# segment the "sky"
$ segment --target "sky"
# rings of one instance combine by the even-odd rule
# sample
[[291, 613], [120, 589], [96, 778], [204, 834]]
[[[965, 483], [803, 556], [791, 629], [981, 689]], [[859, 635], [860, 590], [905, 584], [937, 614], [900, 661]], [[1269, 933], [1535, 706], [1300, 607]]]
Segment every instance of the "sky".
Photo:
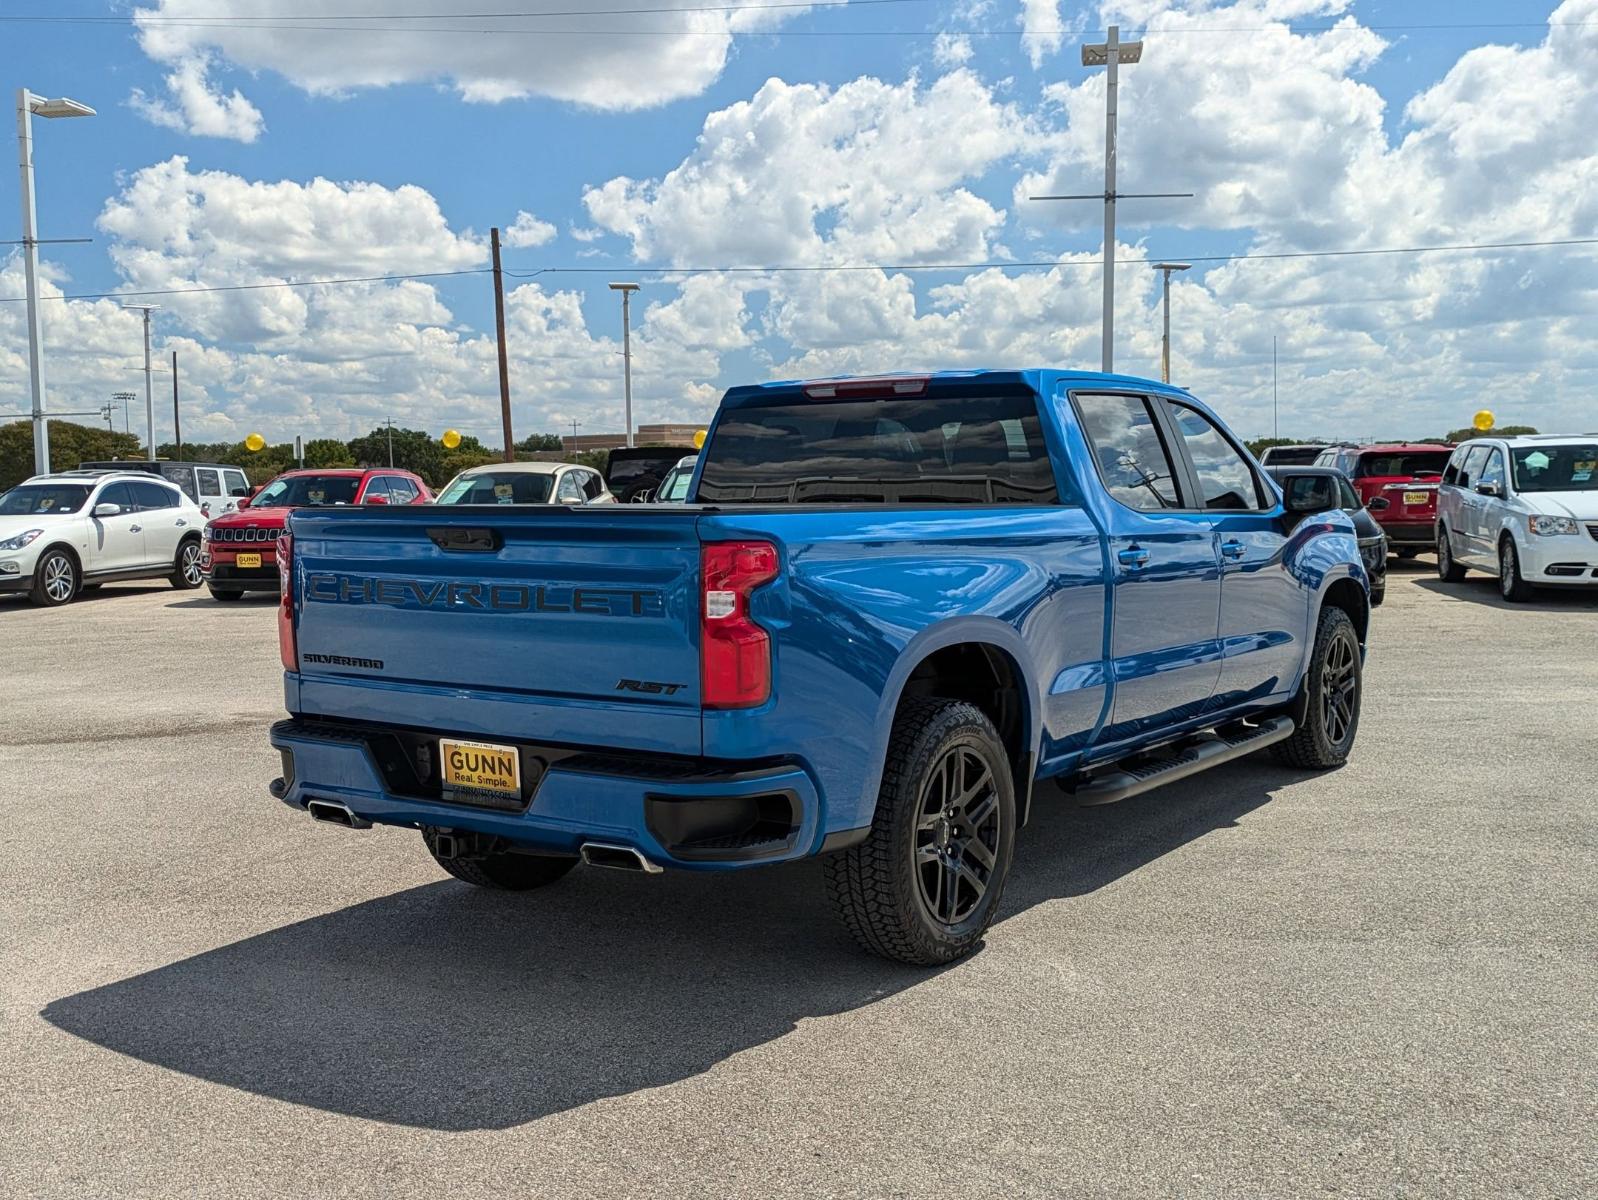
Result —
[[[33, 122], [41, 239], [93, 239], [42, 246], [48, 408], [93, 412], [118, 390], [142, 391], [142, 324], [122, 303], [153, 302], [156, 356], [178, 352], [185, 440], [351, 436], [384, 421], [500, 441], [489, 228], [501, 228], [515, 435], [622, 428], [621, 305], [606, 283], [632, 279], [635, 420], [706, 421], [726, 386], [769, 379], [975, 367], [1099, 367], [1103, 204], [1030, 201], [1032, 195], [1103, 191], [1105, 72], [1081, 67], [1078, 48], [1116, 22], [1144, 55], [1121, 71], [1119, 185], [1124, 192], [1193, 192], [1192, 199], [1122, 201], [1117, 236], [1116, 369], [1159, 376], [1159, 259], [1193, 262], [1172, 284], [1172, 379], [1212, 403], [1244, 436], [1351, 438], [1438, 435], [1488, 407], [1500, 421], [1560, 432], [1598, 429], [1598, 244], [1394, 254], [1346, 252], [1598, 239], [1598, 0], [1120, 0], [862, 0], [810, 5], [774, 0], [13, 0], [0, 9], [0, 83], [92, 104], [95, 118]], [[22, 260], [16, 246], [0, 246], [0, 421], [29, 408]], [[22, 237], [15, 170], [0, 177], [0, 240]], [[158, 441], [170, 439], [170, 376], [158, 374]]]

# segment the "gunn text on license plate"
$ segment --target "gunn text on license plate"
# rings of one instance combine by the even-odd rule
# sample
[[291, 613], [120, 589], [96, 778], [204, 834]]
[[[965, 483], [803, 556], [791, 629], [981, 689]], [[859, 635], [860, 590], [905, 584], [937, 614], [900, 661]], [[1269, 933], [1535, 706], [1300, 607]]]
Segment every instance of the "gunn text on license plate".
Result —
[[259, 568], [262, 564], [262, 557], [260, 553], [239, 553], [236, 557], [236, 565], [241, 568]]
[[1403, 495], [1403, 504], [1410, 505], [1425, 504], [1430, 493], [1423, 491], [1406, 491]]
[[440, 739], [440, 756], [443, 786], [519, 797], [521, 790], [518, 750], [513, 746], [462, 740]]

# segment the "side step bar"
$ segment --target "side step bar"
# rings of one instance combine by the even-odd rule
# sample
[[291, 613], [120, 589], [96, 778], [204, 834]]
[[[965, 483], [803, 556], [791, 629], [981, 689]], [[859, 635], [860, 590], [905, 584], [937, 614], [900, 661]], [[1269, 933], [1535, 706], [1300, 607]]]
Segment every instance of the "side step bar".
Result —
[[1256, 726], [1246, 726], [1229, 735], [1211, 734], [1142, 765], [1110, 770], [1069, 790], [1079, 806], [1096, 806], [1120, 801], [1244, 756], [1289, 737], [1295, 732], [1295, 724], [1290, 717], [1282, 716], [1267, 720]]

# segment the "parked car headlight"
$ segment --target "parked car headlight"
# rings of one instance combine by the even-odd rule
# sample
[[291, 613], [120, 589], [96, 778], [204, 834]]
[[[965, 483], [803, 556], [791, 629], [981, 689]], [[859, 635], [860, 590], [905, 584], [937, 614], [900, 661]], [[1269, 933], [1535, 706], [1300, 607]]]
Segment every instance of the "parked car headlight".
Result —
[[1529, 518], [1530, 531], [1534, 534], [1546, 536], [1580, 534], [1580, 528], [1577, 521], [1570, 517], [1534, 515]]
[[0, 542], [0, 551], [20, 550], [28, 545], [42, 534], [43, 529], [30, 529]]

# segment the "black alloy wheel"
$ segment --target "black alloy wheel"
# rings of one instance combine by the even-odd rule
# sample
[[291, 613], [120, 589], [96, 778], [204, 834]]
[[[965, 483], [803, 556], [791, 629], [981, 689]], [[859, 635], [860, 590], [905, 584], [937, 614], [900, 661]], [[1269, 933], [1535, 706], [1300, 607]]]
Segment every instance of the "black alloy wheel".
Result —
[[1327, 742], [1335, 746], [1343, 743], [1357, 717], [1357, 694], [1359, 682], [1356, 666], [1358, 655], [1357, 645], [1350, 638], [1338, 637], [1331, 641], [1323, 664], [1320, 693], [1320, 718]]
[[920, 804], [915, 859], [921, 899], [934, 919], [946, 926], [956, 926], [979, 905], [993, 878], [997, 860], [1000, 833], [997, 785], [987, 763], [967, 746], [950, 746], [927, 777]]

